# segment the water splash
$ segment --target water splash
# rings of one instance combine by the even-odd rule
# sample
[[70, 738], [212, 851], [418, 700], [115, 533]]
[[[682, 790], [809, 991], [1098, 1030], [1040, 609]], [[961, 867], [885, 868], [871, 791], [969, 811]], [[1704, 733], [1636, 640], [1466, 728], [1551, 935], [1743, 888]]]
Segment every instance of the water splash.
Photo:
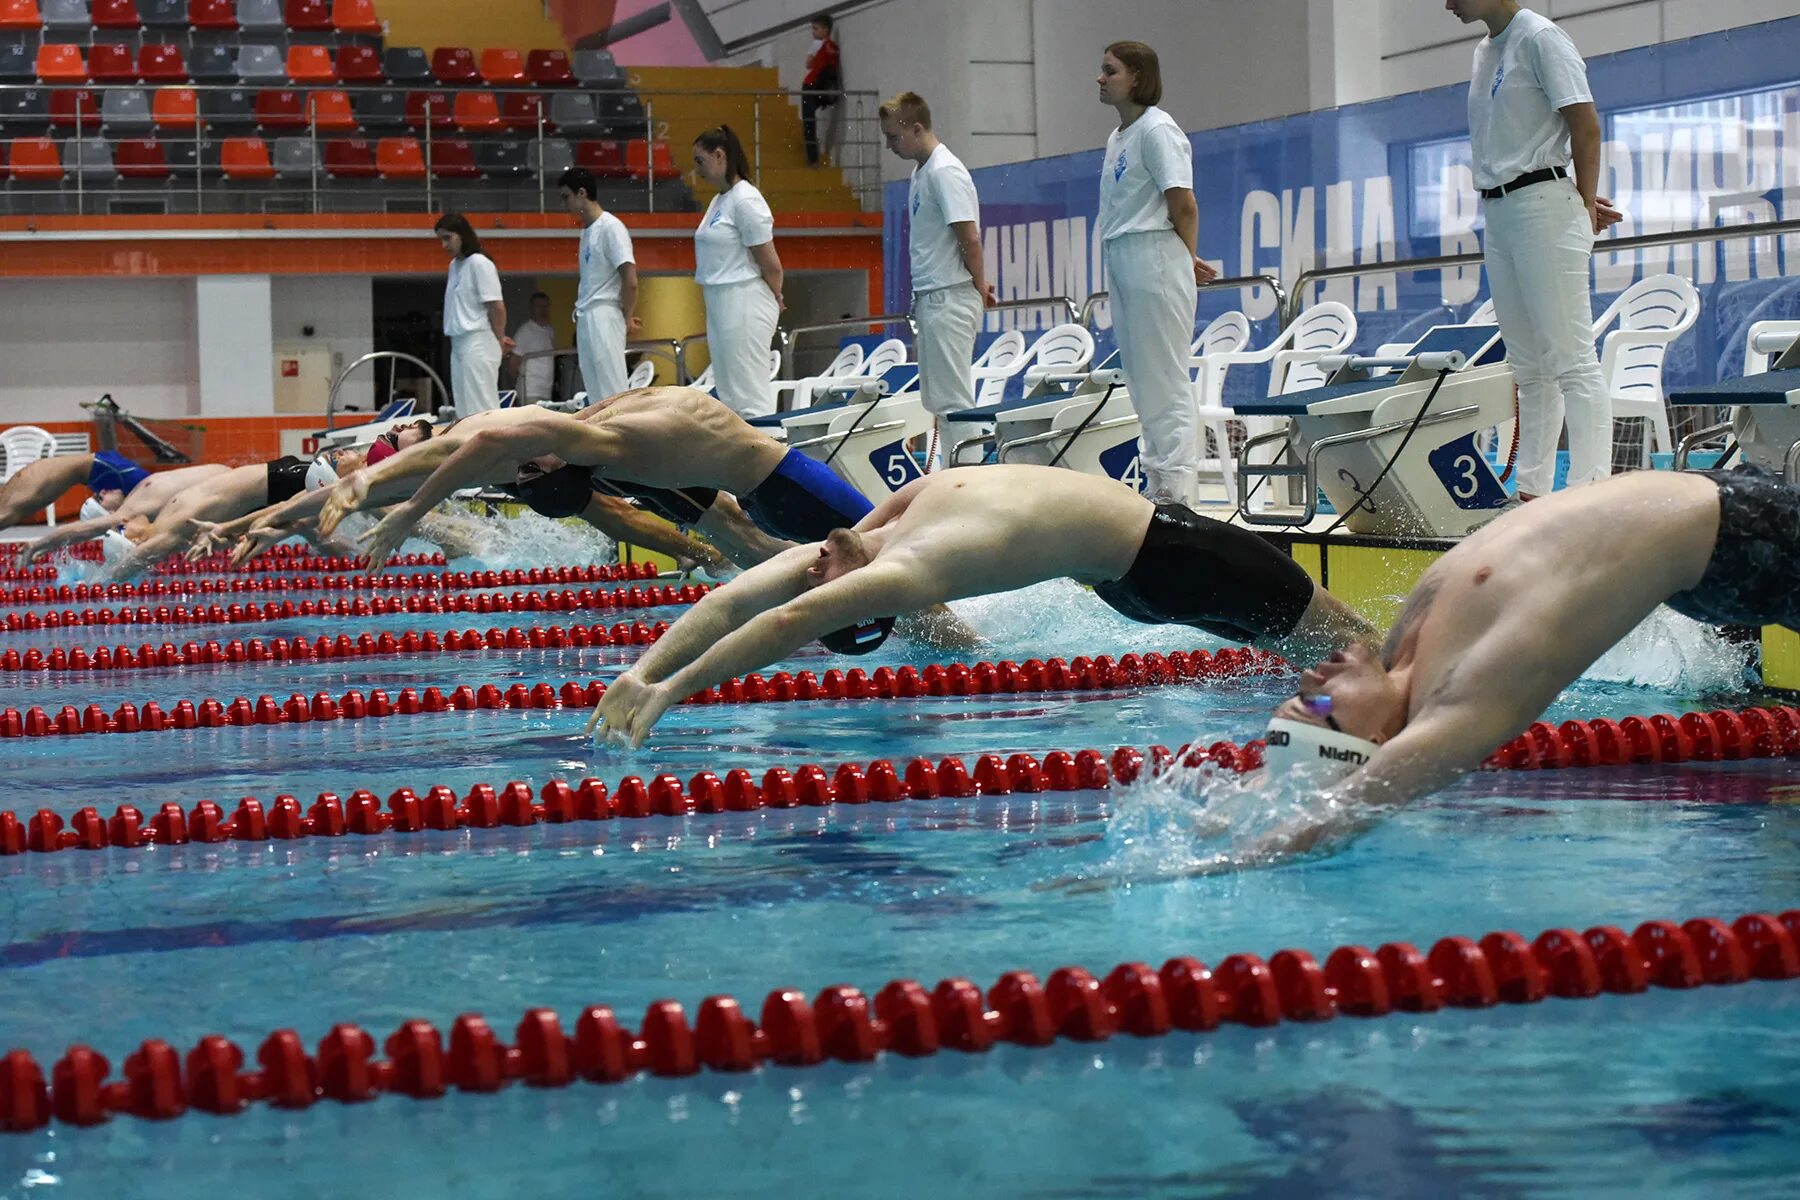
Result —
[[[551, 520], [528, 510], [512, 517], [483, 517], [439, 514], [433, 519], [448, 525], [463, 545], [446, 548], [468, 552], [452, 558], [453, 565], [466, 569], [469, 564], [496, 570], [567, 564], [606, 563], [616, 561], [616, 543], [586, 522]], [[409, 540], [402, 553], [435, 552], [437, 546]]]
[[1583, 673], [1583, 680], [1627, 685], [1685, 694], [1709, 694], [1744, 690], [1746, 686], [1746, 648], [1728, 641], [1717, 629], [1660, 606]]
[[1154, 626], [1137, 623], [1118, 614], [1086, 588], [1068, 579], [1057, 579], [1014, 591], [956, 601], [950, 607], [973, 628], [992, 641], [999, 654], [1029, 657], [1048, 653], [1108, 654], [1185, 651], [1228, 644], [1189, 626]]

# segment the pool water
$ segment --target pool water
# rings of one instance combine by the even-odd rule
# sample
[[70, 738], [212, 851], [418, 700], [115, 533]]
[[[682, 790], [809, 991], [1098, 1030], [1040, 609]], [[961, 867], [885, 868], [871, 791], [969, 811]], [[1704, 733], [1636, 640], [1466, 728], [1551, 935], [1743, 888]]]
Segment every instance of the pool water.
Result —
[[[610, 1005], [633, 1026], [651, 1001], [734, 994], [753, 1014], [769, 990], [967, 976], [985, 988], [1003, 972], [1225, 955], [1442, 937], [1773, 911], [1800, 907], [1800, 770], [1783, 761], [1475, 776], [1398, 814], [1336, 855], [1262, 870], [1189, 877], [1222, 838], [1203, 817], [1246, 814], [1257, 801], [1234, 779], [1188, 779], [1087, 791], [389, 836], [28, 855], [1, 860], [0, 1000], [7, 1040], [49, 1065], [74, 1041], [120, 1061], [146, 1037], [186, 1047], [217, 1032], [252, 1050], [270, 1030], [291, 1026], [310, 1044], [341, 1021], [383, 1037], [404, 1020], [482, 1012], [504, 1038], [526, 1008]], [[1751, 985], [1137, 1039], [757, 1072], [338, 1106], [51, 1129], [0, 1138], [0, 1195], [191, 1197], [212, 1187], [255, 1196], [706, 1194], [1222, 1196], [1800, 1195], [1800, 983]], [[1251, 738], [1293, 679], [1279, 676], [1115, 692], [677, 708], [642, 752], [599, 749], [579, 737], [579, 711], [459, 711], [377, 721], [0, 742], [9, 809], [57, 811], [296, 794], [550, 781], [821, 763]], [[6, 677], [7, 705], [23, 708], [301, 692], [613, 678], [639, 650], [610, 647]], [[1666, 615], [1655, 618], [1558, 702], [1557, 718], [1749, 704], [1740, 651]], [[1135, 627], [1069, 584], [958, 606], [995, 641], [990, 659], [1210, 647], [1194, 630]], [[531, 614], [264, 622], [233, 637], [528, 625]], [[223, 639], [224, 628], [158, 634], [75, 629], [4, 635], [0, 648]], [[874, 668], [808, 652], [774, 669]], [[923, 664], [938, 656], [892, 642], [875, 660]]]

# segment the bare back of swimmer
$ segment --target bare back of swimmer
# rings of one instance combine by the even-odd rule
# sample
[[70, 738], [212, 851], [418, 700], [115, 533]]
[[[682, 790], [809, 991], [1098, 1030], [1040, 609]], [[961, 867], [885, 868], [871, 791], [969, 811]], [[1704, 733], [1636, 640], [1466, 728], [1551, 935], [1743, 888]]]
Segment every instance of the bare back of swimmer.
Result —
[[680, 698], [783, 657], [823, 633], [961, 598], [1007, 591], [1062, 576], [1094, 584], [1100, 597], [1135, 620], [1188, 624], [1288, 652], [1322, 652], [1371, 634], [1366, 624], [1311, 581], [1293, 561], [1252, 533], [1198, 516], [1176, 505], [1156, 505], [1116, 482], [1071, 471], [1032, 466], [987, 466], [937, 474], [915, 482], [879, 506], [855, 528], [789, 551], [716, 590], [686, 615], [609, 690], [589, 727], [603, 720], [610, 734], [639, 745], [668, 706]]

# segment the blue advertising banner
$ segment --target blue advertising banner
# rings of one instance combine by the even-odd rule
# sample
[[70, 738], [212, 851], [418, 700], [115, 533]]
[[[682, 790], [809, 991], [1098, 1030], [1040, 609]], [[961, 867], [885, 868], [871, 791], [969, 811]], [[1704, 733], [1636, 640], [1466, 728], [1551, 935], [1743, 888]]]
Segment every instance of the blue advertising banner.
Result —
[[[1373, 102], [1192, 135], [1201, 253], [1229, 276], [1272, 274], [1288, 285], [1313, 266], [1364, 265], [1479, 250], [1482, 218], [1469, 167], [1465, 84]], [[1588, 71], [1605, 130], [1601, 188], [1627, 216], [1611, 237], [1800, 217], [1800, 17], [1590, 59]], [[1106, 288], [1096, 227], [1101, 150], [976, 170], [988, 272], [1003, 300], [1062, 295], [1076, 300]], [[1669, 387], [1737, 373], [1742, 367], [1744, 330], [1752, 320], [1800, 316], [1800, 235], [1618, 253], [1596, 248], [1595, 312], [1637, 279], [1671, 270], [1694, 281], [1705, 299], [1701, 319], [1671, 350], [1664, 371]], [[1487, 294], [1480, 268], [1424, 272], [1378, 272], [1313, 286], [1306, 300], [1340, 299], [1358, 313], [1360, 349], [1405, 340], [1433, 324], [1466, 316]], [[906, 186], [903, 180], [886, 187], [885, 279], [890, 312], [910, 307], [906, 238]], [[1256, 345], [1278, 330], [1277, 298], [1270, 288], [1202, 292], [1200, 323], [1235, 307], [1256, 322]], [[1041, 328], [1055, 319], [1048, 310], [991, 315], [990, 327]], [[1233, 371], [1229, 394], [1261, 389], [1258, 382]], [[1105, 341], [1110, 319], [1101, 311], [1095, 323]]]

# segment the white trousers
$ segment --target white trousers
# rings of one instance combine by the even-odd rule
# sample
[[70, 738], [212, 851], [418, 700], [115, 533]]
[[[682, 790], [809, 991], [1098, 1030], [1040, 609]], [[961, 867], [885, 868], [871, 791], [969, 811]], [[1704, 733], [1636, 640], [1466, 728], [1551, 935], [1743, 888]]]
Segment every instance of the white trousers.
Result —
[[501, 344], [490, 329], [454, 336], [451, 340], [451, 390], [458, 417], [499, 408], [498, 379], [502, 355]]
[[916, 327], [915, 348], [922, 404], [926, 410], [937, 416], [974, 407], [975, 393], [972, 369], [975, 342], [985, 308], [983, 298], [970, 283], [920, 292], [913, 295], [912, 312]]
[[584, 387], [588, 394], [590, 403], [626, 390], [628, 377], [625, 362], [625, 326], [623, 311], [614, 304], [601, 303], [575, 317], [579, 363]]
[[1121, 235], [1103, 243], [1113, 329], [1131, 400], [1142, 427], [1140, 459], [1146, 480], [1146, 495], [1157, 501], [1193, 502], [1198, 472], [1198, 416], [1189, 366], [1197, 301], [1193, 261], [1181, 239], [1171, 230]]
[[704, 286], [708, 347], [714, 374], [715, 392], [719, 399], [745, 418], [770, 414], [775, 411], [775, 398], [770, 383], [770, 352], [779, 317], [779, 305], [767, 285], [761, 279], [734, 284]]
[[1483, 203], [1486, 227], [1484, 253], [1495, 310], [1519, 390], [1518, 488], [1524, 494], [1545, 495], [1553, 488], [1557, 447], [1566, 417], [1570, 458], [1568, 486], [1606, 477], [1610, 473], [1612, 413], [1608, 391], [1595, 351], [1589, 272], [1594, 238], [1588, 212], [1571, 180], [1550, 180]]

